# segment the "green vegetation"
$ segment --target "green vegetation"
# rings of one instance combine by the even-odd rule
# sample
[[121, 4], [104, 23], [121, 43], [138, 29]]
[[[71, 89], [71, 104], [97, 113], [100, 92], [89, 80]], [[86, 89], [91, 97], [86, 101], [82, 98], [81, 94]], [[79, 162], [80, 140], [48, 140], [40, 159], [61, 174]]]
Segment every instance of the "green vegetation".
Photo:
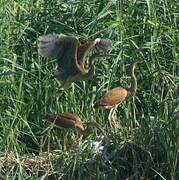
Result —
[[[179, 122], [176, 114], [179, 107], [177, 88], [179, 81], [179, 11], [177, 0], [150, 0], [133, 1], [97, 0], [90, 1], [86, 0], [67, 1], [63, 0], [0, 0], [0, 145], [0, 179], [44, 179], [48, 176], [54, 179], [108, 179], [179, 179], [179, 165], [178, 161], [179, 151]], [[97, 65], [97, 72], [93, 80], [85, 82], [78, 82], [65, 94], [59, 87], [59, 82], [53, 76], [57, 66], [55, 60], [48, 60], [38, 55], [37, 50], [37, 40], [39, 36], [47, 33], [60, 33], [78, 35], [82, 43], [99, 37], [112, 39], [113, 44], [112, 53], [117, 55], [108, 60], [98, 60]], [[68, 129], [66, 151], [61, 146], [63, 140], [64, 130], [53, 128], [47, 130], [51, 125], [43, 119], [45, 112], [59, 113], [67, 111], [76, 113], [86, 121], [90, 120], [92, 113], [91, 106], [94, 100], [102, 95], [107, 90], [119, 86], [130, 87], [129, 68], [129, 63], [144, 59], [144, 63], [137, 65], [136, 72], [138, 80], [138, 89], [135, 97], [128, 100], [118, 108], [118, 116], [121, 122], [122, 128], [118, 133], [112, 133], [108, 128], [107, 133], [110, 140], [101, 142], [105, 149], [95, 153], [91, 143], [100, 139], [99, 133], [95, 131], [85, 140], [76, 137], [72, 131]], [[98, 110], [94, 119], [104, 127], [107, 123], [108, 111]]]

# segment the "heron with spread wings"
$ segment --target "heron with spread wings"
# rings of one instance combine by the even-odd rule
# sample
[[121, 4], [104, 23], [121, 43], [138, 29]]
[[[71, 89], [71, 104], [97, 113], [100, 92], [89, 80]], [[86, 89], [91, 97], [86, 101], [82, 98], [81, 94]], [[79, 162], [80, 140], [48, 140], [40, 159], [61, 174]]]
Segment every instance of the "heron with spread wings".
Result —
[[95, 58], [100, 57], [105, 57], [110, 55], [108, 54], [100, 54], [99, 51], [94, 54], [89, 58], [91, 67], [88, 71], [84, 67], [85, 61], [85, 57], [88, 52], [93, 49], [100, 50], [107, 50], [107, 48], [111, 45], [111, 41], [109, 40], [97, 38], [96, 40], [80, 45], [79, 46], [79, 41], [77, 37], [73, 36], [69, 36], [62, 34], [56, 34], [52, 35], [48, 34], [50, 35], [46, 35], [39, 37], [38, 50], [40, 54], [44, 57], [57, 59], [58, 65], [58, 73], [56, 74], [57, 80], [61, 81], [63, 89], [68, 89], [71, 85], [72, 83], [76, 81], [87, 80], [91, 79], [94, 75], [95, 73]]

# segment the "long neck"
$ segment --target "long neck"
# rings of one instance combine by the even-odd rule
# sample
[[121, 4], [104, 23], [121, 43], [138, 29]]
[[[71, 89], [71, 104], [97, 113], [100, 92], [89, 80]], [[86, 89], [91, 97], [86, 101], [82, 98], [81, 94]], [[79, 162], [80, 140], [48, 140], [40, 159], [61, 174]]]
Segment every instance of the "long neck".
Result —
[[52, 122], [57, 118], [57, 116], [53, 114], [47, 113], [44, 118], [49, 121]]
[[93, 63], [92, 61], [91, 66], [87, 73], [83, 75], [83, 79], [86, 80], [92, 79], [92, 78], [95, 74], [96, 68], [94, 64], [94, 61]]
[[137, 79], [134, 72], [136, 63], [133, 63], [131, 69], [131, 88], [130, 86], [129, 90], [132, 97], [135, 93], [137, 89]]
[[78, 63], [83, 65], [85, 60], [85, 56], [89, 50], [93, 48], [95, 45], [95, 43], [93, 42], [89, 42], [87, 43], [86, 43], [82, 45], [79, 46], [78, 49], [77, 57]]
[[96, 58], [105, 57], [111, 57], [111, 55], [109, 54], [102, 54], [96, 53], [94, 54], [89, 58], [90, 66], [91, 67], [89, 71], [88, 72], [88, 73], [82, 74], [84, 75], [80, 77], [84, 80], [86, 80], [91, 79], [95, 74], [95, 69], [96, 71], [95, 64]]
[[91, 56], [89, 60], [90, 64], [90, 67], [89, 71], [81, 76], [82, 80], [88, 80], [92, 78], [95, 74], [95, 70], [96, 70], [94, 63], [95, 65], [95, 58], [99, 56], [96, 54], [95, 54]]
[[88, 122], [87, 125], [86, 129], [83, 129], [85, 130], [81, 133], [86, 137], [91, 133], [94, 128], [97, 128], [105, 137], [106, 135], [103, 130], [102, 128], [98, 123], [94, 122]]
[[92, 128], [88, 126], [87, 125], [86, 129], [85, 129], [82, 131], [80, 132], [82, 133], [84, 137], [88, 137], [89, 135], [90, 134], [91, 134], [93, 128]]

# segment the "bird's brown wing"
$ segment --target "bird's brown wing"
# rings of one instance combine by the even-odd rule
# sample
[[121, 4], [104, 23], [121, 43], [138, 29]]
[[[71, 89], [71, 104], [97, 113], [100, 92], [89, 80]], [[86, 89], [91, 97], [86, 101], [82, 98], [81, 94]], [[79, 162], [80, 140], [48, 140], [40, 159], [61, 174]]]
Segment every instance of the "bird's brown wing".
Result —
[[75, 126], [74, 127], [74, 122], [71, 120], [61, 119], [63, 118], [59, 117], [55, 120], [54, 124], [58, 127], [69, 128], [74, 128]]
[[80, 129], [80, 130], [84, 130], [84, 128], [81, 120], [79, 116], [76, 115], [71, 113], [65, 112], [66, 113], [61, 113], [59, 117], [65, 121], [64, 124], [66, 123], [68, 125], [72, 125], [74, 129], [75, 126], [76, 127]]
[[45, 115], [45, 119], [53, 123], [54, 123], [55, 126], [60, 127], [67, 128], [71, 128], [75, 127], [75, 123], [74, 120], [67, 117], [63, 113], [58, 115], [48, 113]]
[[77, 51], [79, 42], [78, 41], [76, 37], [70, 36], [66, 36], [64, 39], [64, 49], [65, 49], [64, 53], [62, 57], [58, 58], [58, 62], [59, 70], [65, 71], [63, 72], [68, 76], [72, 76], [78, 73], [80, 70], [77, 60]]
[[128, 92], [127, 94], [127, 90], [121, 87], [116, 87], [118, 88], [115, 88], [109, 91], [102, 97], [98, 100], [95, 102], [94, 107], [103, 107], [110, 108], [116, 105], [121, 103], [122, 102], [126, 99]]
[[38, 49], [39, 55], [40, 53], [43, 57], [52, 58], [61, 58], [59, 57], [63, 56], [65, 48], [64, 47], [64, 40], [66, 36], [62, 34], [47, 34], [49, 35], [44, 35], [39, 37], [38, 40]]
[[[41, 55], [48, 58], [53, 58], [57, 59], [58, 64], [58, 68], [61, 73], [61, 76], [67, 77], [71, 75], [71, 76], [79, 72], [79, 67], [77, 61], [77, 53], [78, 45], [79, 43], [77, 38], [73, 36], [68, 36], [61, 34], [60, 35], [56, 34], [48, 34], [50, 35], [46, 35], [39, 37], [38, 42], [39, 40], [38, 46], [38, 50]], [[62, 77], [61, 77], [62, 79], [64, 78]]]
[[58, 127], [69, 128], [74, 128], [76, 127], [82, 130], [84, 130], [84, 128], [81, 120], [80, 117], [74, 114], [66, 112], [62, 113], [58, 114], [60, 115], [56, 115], [54, 114], [48, 113], [45, 115], [45, 119], [53, 123], [54, 123], [54, 125]]

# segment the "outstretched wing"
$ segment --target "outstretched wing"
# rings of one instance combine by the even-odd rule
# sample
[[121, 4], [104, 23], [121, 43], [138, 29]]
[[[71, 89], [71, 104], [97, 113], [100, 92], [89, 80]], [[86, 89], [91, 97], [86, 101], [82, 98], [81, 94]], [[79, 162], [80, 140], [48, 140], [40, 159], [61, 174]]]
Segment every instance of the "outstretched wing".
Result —
[[56, 34], [48, 34], [50, 35], [46, 35], [39, 37], [38, 42], [39, 40], [38, 47], [38, 52], [43, 56], [49, 58], [53, 58], [57, 59], [58, 64], [58, 68], [60, 72], [62, 72], [64, 76], [72, 75], [78, 72], [77, 53], [78, 43], [79, 43], [77, 38], [73, 36], [68, 36], [61, 34], [60, 35]]
[[76, 37], [72, 36], [66, 36], [63, 43], [64, 51], [63, 56], [58, 57], [58, 62], [59, 70], [63, 72], [67, 76], [72, 76], [78, 73], [79, 71], [79, 66], [77, 62], [77, 51], [79, 43], [78, 39]]
[[39, 55], [40, 53], [43, 57], [52, 58], [58, 58], [62, 56], [63, 56], [65, 48], [64, 50], [64, 40], [66, 37], [66, 36], [62, 34], [58, 35], [60, 34], [47, 34], [49, 35], [44, 35], [39, 37], [38, 40], [38, 49]]

